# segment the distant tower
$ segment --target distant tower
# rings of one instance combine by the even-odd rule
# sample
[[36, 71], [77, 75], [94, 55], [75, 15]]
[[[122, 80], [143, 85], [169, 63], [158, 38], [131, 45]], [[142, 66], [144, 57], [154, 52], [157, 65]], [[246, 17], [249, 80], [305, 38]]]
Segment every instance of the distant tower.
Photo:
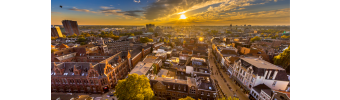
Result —
[[127, 59], [128, 59], [128, 63], [130, 71], [132, 70], [132, 62], [131, 64], [132, 60], [131, 57], [130, 50], [128, 50]]
[[79, 28], [77, 22], [78, 21], [67, 20], [63, 20], [62, 23], [64, 27], [65, 31], [67, 35], [73, 35], [74, 33], [78, 35], [80, 35]]

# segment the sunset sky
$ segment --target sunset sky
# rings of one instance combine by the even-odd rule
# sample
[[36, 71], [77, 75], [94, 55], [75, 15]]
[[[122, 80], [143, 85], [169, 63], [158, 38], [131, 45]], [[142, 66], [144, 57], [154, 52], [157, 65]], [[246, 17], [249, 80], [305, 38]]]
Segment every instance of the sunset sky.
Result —
[[[51, 0], [51, 25], [62, 25], [61, 21], [66, 19], [69, 20], [73, 20], [77, 21], [79, 25], [144, 25], [148, 23], [159, 25], [212, 25], [210, 26], [219, 25], [245, 25], [243, 24], [252, 25], [290, 25], [290, 0]], [[62, 4], [62, 8], [58, 7]]]

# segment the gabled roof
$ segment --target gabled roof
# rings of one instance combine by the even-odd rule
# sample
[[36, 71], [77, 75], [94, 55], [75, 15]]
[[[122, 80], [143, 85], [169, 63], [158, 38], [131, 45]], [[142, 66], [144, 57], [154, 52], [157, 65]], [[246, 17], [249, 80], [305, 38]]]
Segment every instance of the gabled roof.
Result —
[[263, 91], [270, 96], [271, 96], [272, 92], [271, 91], [271, 87], [270, 89], [267, 85], [263, 84], [260, 84], [252, 88], [258, 93], [261, 93], [261, 89]]

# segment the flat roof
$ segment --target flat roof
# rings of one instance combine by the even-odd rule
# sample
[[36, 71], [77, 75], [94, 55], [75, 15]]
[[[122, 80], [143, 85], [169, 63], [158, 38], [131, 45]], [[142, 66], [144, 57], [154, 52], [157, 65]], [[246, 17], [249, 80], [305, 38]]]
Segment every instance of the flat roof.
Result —
[[139, 75], [145, 75], [151, 67], [152, 67], [153, 63], [148, 63], [138, 62], [135, 67], [136, 68], [132, 69], [133, 70], [129, 73], [131, 74], [135, 73]]
[[250, 64], [259, 68], [267, 69], [271, 69], [284, 70], [284, 69], [268, 62], [264, 60], [260, 60], [259, 58], [249, 57], [245, 57], [243, 58], [239, 58], [249, 63]]

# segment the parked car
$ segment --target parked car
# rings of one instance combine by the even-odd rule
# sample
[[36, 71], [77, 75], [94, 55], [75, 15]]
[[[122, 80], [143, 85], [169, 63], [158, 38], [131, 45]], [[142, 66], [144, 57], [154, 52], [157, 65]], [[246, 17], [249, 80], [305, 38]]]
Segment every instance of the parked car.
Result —
[[107, 97], [109, 97], [114, 96], [113, 92], [109, 93], [108, 92]]

